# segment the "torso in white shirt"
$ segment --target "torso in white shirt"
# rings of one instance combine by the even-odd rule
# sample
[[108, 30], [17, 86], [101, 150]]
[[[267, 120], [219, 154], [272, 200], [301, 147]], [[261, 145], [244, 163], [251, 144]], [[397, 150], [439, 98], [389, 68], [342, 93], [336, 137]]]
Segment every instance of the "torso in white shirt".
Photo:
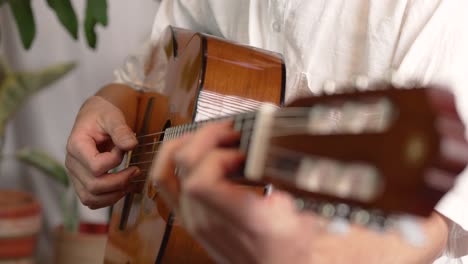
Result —
[[[381, 80], [391, 74], [397, 84], [403, 85], [409, 81], [417, 81], [421, 83], [441, 83], [451, 87], [457, 95], [459, 110], [464, 120], [468, 120], [468, 92], [463, 90], [468, 84], [468, 19], [466, 13], [468, 9], [468, 2], [463, 0], [430, 0], [426, 1], [386, 0], [315, 0], [311, 1], [285, 0], [239, 0], [233, 1], [206, 0], [202, 1], [163, 1], [155, 19], [152, 35], [152, 41], [157, 41], [159, 35], [168, 24], [216, 35], [232, 40], [283, 54], [287, 69], [286, 102], [303, 95], [324, 93], [325, 84], [331, 81], [337, 84], [325, 92], [332, 92], [340, 87], [354, 82], [359, 76], [366, 76], [370, 81]], [[468, 210], [464, 210], [464, 201], [468, 201], [468, 176], [462, 175], [455, 188], [439, 203], [437, 210], [468, 231]], [[453, 236], [466, 236], [466, 232], [459, 228], [453, 231]], [[119, 79], [130, 78], [120, 73]]]

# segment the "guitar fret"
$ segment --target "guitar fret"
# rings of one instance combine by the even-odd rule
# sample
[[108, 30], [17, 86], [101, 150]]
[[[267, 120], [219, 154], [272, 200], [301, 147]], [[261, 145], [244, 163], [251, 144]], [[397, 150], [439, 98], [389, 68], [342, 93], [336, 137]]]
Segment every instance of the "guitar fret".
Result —
[[197, 130], [205, 124], [223, 120], [229, 118], [234, 120], [233, 130], [241, 132], [241, 137], [245, 143], [245, 145], [241, 150], [247, 150], [248, 144], [251, 134], [250, 130], [251, 130], [255, 121], [256, 116], [256, 112], [248, 112], [226, 117], [221, 117], [208, 120], [199, 121], [194, 123], [189, 123], [181, 125], [168, 128], [165, 131], [165, 135], [163, 141], [174, 139], [179, 137], [187, 133], [191, 133]]

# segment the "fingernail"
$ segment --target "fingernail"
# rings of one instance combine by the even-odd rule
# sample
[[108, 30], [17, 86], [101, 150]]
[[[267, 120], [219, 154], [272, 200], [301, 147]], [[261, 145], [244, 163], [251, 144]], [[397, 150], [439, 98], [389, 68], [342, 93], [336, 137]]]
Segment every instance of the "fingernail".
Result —
[[133, 136], [127, 136], [123, 138], [122, 138], [121, 142], [126, 145], [130, 145], [137, 144], [137, 141], [135, 137]]
[[131, 173], [131, 177], [136, 177], [140, 175], [141, 171], [138, 167], [133, 167], [133, 171]]

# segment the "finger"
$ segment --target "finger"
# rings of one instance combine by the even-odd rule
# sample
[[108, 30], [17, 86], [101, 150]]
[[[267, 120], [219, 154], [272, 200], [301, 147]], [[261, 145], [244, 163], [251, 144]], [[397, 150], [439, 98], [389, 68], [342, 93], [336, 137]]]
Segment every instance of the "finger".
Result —
[[135, 134], [132, 130], [127, 124], [123, 115], [119, 110], [109, 113], [101, 118], [99, 123], [101, 123], [102, 129], [111, 137], [114, 144], [120, 149], [126, 151], [133, 149], [138, 143]]
[[187, 142], [186, 146], [177, 153], [175, 157], [177, 165], [182, 166], [187, 169], [194, 167], [207, 152], [217, 146], [233, 145], [239, 138], [239, 132], [233, 131], [232, 128], [232, 122], [227, 121], [225, 122], [215, 123], [206, 125], [194, 134], [192, 139]]
[[189, 133], [180, 138], [168, 141], [162, 145], [154, 163], [150, 170], [150, 177], [152, 185], [161, 190], [160, 191], [161, 195], [171, 209], [178, 210], [178, 204], [180, 189], [178, 178], [174, 175], [175, 167], [174, 156], [177, 151], [193, 137]]
[[81, 202], [86, 206], [87, 206], [91, 209], [96, 209], [104, 207], [109, 206], [116, 203], [120, 199], [128, 193], [133, 191], [134, 186], [129, 186], [126, 190], [117, 191], [96, 195], [89, 193], [81, 183], [81, 182], [77, 180], [73, 180], [74, 185]]
[[231, 149], [215, 149], [208, 152], [201, 160], [186, 179], [182, 183], [185, 191], [186, 191], [190, 194], [195, 194], [195, 195], [203, 193], [205, 189], [220, 185], [233, 185], [226, 177], [228, 174], [236, 171], [245, 159], [245, 156], [237, 150]]
[[[190, 228], [186, 228], [187, 231], [198, 240], [210, 256], [214, 259], [216, 263], [255, 263], [253, 256], [254, 256], [259, 252], [254, 252], [259, 248], [254, 246], [255, 241], [248, 236], [242, 228], [233, 224], [230, 220], [218, 215], [220, 213], [209, 208], [202, 209], [198, 208], [197, 213], [203, 212], [207, 217], [198, 219], [194, 214], [193, 221], [198, 223]], [[236, 247], [235, 251], [231, 250]], [[194, 231], [193, 227], [197, 227]]]
[[[225, 219], [229, 219], [235, 225], [239, 226], [248, 231], [253, 235], [257, 235], [267, 229], [281, 232], [285, 226], [293, 227], [297, 219], [291, 215], [297, 216], [298, 212], [291, 196], [285, 193], [276, 191], [268, 197], [258, 196], [244, 186], [236, 185], [229, 181], [225, 176], [230, 173], [234, 172], [243, 161], [243, 155], [237, 151], [233, 150], [218, 150], [209, 153], [206, 157], [187, 179], [182, 182], [183, 194], [189, 196], [190, 199], [198, 200], [201, 203], [222, 215]], [[261, 218], [266, 220], [273, 215], [282, 221], [273, 221], [270, 226], [261, 226]], [[182, 209], [187, 205], [182, 204]]]
[[277, 206], [283, 208], [288, 208], [288, 212], [289, 211], [297, 210], [293, 197], [288, 193], [280, 190], [274, 189], [273, 190], [269, 195], [264, 197], [263, 202], [269, 206]]
[[[218, 149], [209, 152], [209, 153], [192, 172], [189, 177], [182, 181], [182, 189], [183, 195], [200, 202], [207, 206], [212, 208], [212, 210], [217, 211], [241, 225], [243, 224], [250, 208], [254, 208], [260, 203], [261, 198], [243, 186], [236, 185], [227, 179], [225, 176], [237, 170], [237, 169], [244, 159], [244, 155], [236, 150]], [[186, 206], [183, 203], [181, 207]]]
[[130, 184], [131, 179], [138, 177], [142, 172], [136, 167], [130, 167], [116, 173], [109, 173], [101, 175], [98, 177], [93, 176], [79, 161], [75, 159], [71, 156], [67, 156], [66, 164], [68, 164], [69, 170], [71, 175], [77, 178], [87, 191], [88, 192], [95, 195], [111, 192], [125, 190]]
[[[123, 152], [119, 148], [115, 147], [110, 150], [112, 151], [100, 153], [97, 148], [95, 140], [91, 137], [87, 135], [72, 135], [69, 140], [67, 146], [67, 150], [68, 154], [77, 160], [90, 171], [92, 175], [97, 176], [101, 175], [105, 173], [109, 170], [117, 166], [122, 162], [123, 156]], [[71, 163], [72, 165], [75, 163]]]

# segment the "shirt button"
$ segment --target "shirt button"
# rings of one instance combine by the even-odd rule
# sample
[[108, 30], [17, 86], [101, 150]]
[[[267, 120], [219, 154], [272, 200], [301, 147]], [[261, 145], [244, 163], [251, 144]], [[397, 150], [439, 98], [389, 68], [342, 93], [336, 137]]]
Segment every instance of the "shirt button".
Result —
[[281, 30], [281, 23], [279, 21], [275, 21], [272, 23], [272, 27], [275, 32], [280, 32]]

